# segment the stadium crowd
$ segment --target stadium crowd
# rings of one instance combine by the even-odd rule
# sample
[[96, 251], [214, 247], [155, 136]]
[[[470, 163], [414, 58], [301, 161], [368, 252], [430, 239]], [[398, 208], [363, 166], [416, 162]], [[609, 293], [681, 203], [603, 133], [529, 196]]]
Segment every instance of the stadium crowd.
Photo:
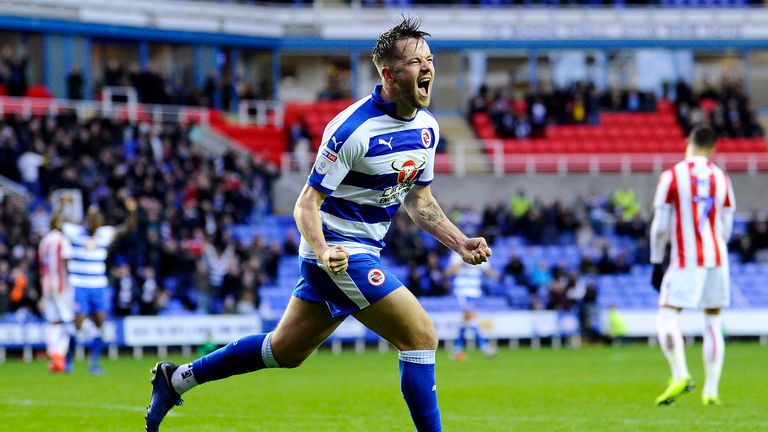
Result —
[[[592, 125], [600, 124], [600, 112], [655, 112], [657, 108], [657, 96], [652, 92], [640, 91], [633, 88], [620, 89], [612, 88], [600, 91], [590, 82], [575, 82], [568, 86], [548, 91], [536, 88], [524, 93], [510, 88], [491, 89], [485, 85], [481, 86], [477, 94], [470, 99], [468, 112], [471, 120], [472, 115], [479, 112], [488, 113], [500, 137], [522, 139], [543, 137], [547, 125], [587, 124]], [[679, 123], [686, 135], [695, 123], [710, 125], [721, 137], [762, 137], [764, 132], [757, 119], [757, 115], [740, 82], [723, 81], [719, 87], [708, 85], [699, 91], [694, 89], [681, 80], [674, 86], [665, 85], [661, 97], [674, 102]]]
[[207, 157], [192, 146], [188, 138], [189, 128], [176, 124], [125, 124], [98, 118], [79, 123], [74, 116], [65, 115], [54, 118], [33, 117], [29, 121], [8, 115], [0, 125], [0, 174], [27, 186], [34, 196], [28, 205], [20, 197], [6, 196], [3, 203], [0, 249], [0, 271], [3, 275], [0, 296], [11, 310], [34, 302], [39, 295], [36, 291], [36, 245], [48, 228], [50, 210], [48, 197], [54, 188], [79, 190], [85, 206], [96, 205], [105, 217], [107, 224], [116, 225], [126, 216], [121, 197], [128, 195], [136, 197], [140, 208], [138, 228], [130, 237], [115, 245], [110, 254], [115, 280], [114, 309], [116, 313], [155, 313], [174, 297], [188, 309], [216, 312], [253, 309], [258, 305], [257, 287], [275, 275], [277, 259], [283, 250], [257, 241], [247, 245], [239, 244], [230, 234], [233, 225], [257, 223], [271, 211], [271, 184], [277, 174], [274, 168], [251, 159], [228, 154], [220, 157]]
[[[110, 254], [114, 315], [161, 313], [176, 304], [189, 311], [213, 313], [253, 312], [259, 305], [259, 287], [276, 285], [281, 256], [296, 256], [298, 239], [286, 232], [282, 243], [267, 244], [263, 237], [235, 238], [236, 225], [259, 225], [271, 211], [271, 184], [277, 174], [269, 166], [231, 154], [211, 158], [199, 152], [188, 140], [189, 128], [176, 124], [130, 125], [99, 118], [81, 122], [68, 114], [53, 118], [33, 117], [29, 121], [8, 115], [0, 125], [0, 174], [24, 184], [35, 196], [29, 203], [14, 195], [4, 196], [0, 210], [0, 314], [25, 306], [34, 309], [39, 294], [35, 246], [49, 227], [50, 194], [54, 188], [79, 189], [85, 205], [96, 204], [111, 225], [119, 224], [125, 216], [122, 200], [127, 194], [138, 198], [140, 219], [133, 235], [115, 245]], [[591, 278], [596, 275], [628, 273], [634, 264], [648, 264], [647, 217], [632, 190], [618, 189], [611, 197], [592, 192], [569, 202], [543, 202], [520, 191], [504, 202], [481, 209], [457, 208], [450, 212], [451, 219], [466, 232], [482, 234], [493, 243], [515, 238], [520, 244], [580, 248], [579, 262], [556, 259], [531, 262], [513, 247], [497, 257], [504, 277], [501, 284], [487, 283], [488, 294], [506, 297], [510, 284], [528, 290], [528, 302], [510, 301], [511, 307], [567, 309], [595, 301], [597, 293]], [[393, 221], [384, 252], [408, 269], [407, 285], [419, 296], [449, 295], [451, 284], [444, 271], [448, 250], [421, 234], [403, 213]], [[731, 249], [745, 262], [768, 260], [768, 221], [756, 213], [743, 229], [735, 231]]]

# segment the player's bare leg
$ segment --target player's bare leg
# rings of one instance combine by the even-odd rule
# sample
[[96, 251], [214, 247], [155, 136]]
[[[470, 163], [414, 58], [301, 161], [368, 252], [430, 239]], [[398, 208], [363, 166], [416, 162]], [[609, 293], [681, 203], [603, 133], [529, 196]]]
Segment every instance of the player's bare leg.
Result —
[[659, 343], [663, 352], [669, 363], [672, 375], [670, 382], [665, 391], [656, 398], [655, 403], [658, 406], [668, 405], [673, 403], [677, 398], [686, 392], [693, 392], [693, 381], [688, 371], [685, 356], [685, 345], [683, 337], [679, 327], [679, 316], [681, 308], [669, 306], [663, 306], [659, 309], [658, 318], [658, 333]]
[[720, 313], [720, 309], [705, 309], [705, 313], [704, 317], [705, 323], [703, 342], [703, 355], [705, 374], [705, 382], [702, 394], [702, 403], [705, 405], [720, 405], [719, 392], [719, 383], [724, 360], [725, 344], [722, 328], [722, 319]]
[[355, 318], [395, 346], [399, 351], [401, 379], [401, 389], [418, 432], [428, 431], [433, 432], [442, 430], [439, 408], [437, 402], [436, 388], [434, 372], [435, 360], [435, 351], [438, 345], [438, 339], [431, 320], [412, 293], [404, 287], [400, 287], [369, 307], [354, 314]]
[[271, 344], [273, 355], [282, 368], [293, 368], [298, 366], [317, 349], [341, 323], [344, 319], [331, 317], [325, 304], [311, 303], [292, 297], [284, 314], [272, 335]]
[[159, 430], [159, 425], [172, 407], [182, 403], [181, 394], [200, 384], [266, 368], [297, 367], [336, 329], [343, 319], [331, 317], [326, 304], [311, 303], [292, 297], [286, 310], [275, 331], [270, 333], [253, 335], [242, 338], [190, 363], [178, 366], [169, 362], [159, 362], [153, 370], [153, 388], [146, 415], [146, 431], [153, 432]]

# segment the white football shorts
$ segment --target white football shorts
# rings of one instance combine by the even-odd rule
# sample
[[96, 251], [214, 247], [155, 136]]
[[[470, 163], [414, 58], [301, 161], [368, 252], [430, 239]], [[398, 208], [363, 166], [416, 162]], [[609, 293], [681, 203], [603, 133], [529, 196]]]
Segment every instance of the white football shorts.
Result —
[[62, 295], [57, 294], [53, 295], [48, 295], [43, 298], [43, 312], [46, 320], [51, 323], [61, 322], [65, 323], [69, 323], [73, 321], [75, 314], [75, 303], [73, 295]]
[[730, 305], [730, 286], [729, 269], [726, 265], [721, 267], [707, 268], [694, 267], [690, 268], [684, 268], [670, 267], [665, 274], [662, 283], [659, 299], [659, 306], [669, 306], [694, 309], [708, 309], [723, 308]]

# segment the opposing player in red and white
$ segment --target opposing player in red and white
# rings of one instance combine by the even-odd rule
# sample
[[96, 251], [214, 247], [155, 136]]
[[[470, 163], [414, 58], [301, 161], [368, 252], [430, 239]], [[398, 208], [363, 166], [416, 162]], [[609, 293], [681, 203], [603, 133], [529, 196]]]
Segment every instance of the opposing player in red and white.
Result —
[[67, 371], [66, 359], [73, 334], [74, 306], [74, 291], [70, 286], [67, 275], [67, 261], [72, 255], [72, 245], [61, 230], [61, 214], [57, 211], [51, 216], [50, 230], [41, 240], [39, 247], [39, 268], [42, 293], [43, 312], [48, 323], [45, 332], [46, 349], [49, 359], [48, 367], [51, 372], [58, 373]]
[[[651, 261], [654, 266], [652, 283], [659, 293], [658, 335], [661, 347], [672, 371], [672, 379], [668, 387], [655, 401], [657, 406], [667, 405], [686, 392], [693, 392], [693, 382], [686, 365], [683, 336], [679, 327], [679, 315], [682, 308], [704, 309], [704, 335], [703, 354], [705, 369], [705, 383], [701, 401], [706, 405], [720, 405], [718, 390], [725, 349], [720, 310], [730, 305], [730, 286], [727, 243], [732, 231], [735, 206], [733, 189], [726, 173], [709, 160], [715, 149], [716, 135], [709, 127], [697, 127], [689, 134], [685, 159], [661, 174], [654, 201], [655, 213], [651, 228]], [[670, 266], [664, 274], [662, 264], [667, 242], [671, 242]]]

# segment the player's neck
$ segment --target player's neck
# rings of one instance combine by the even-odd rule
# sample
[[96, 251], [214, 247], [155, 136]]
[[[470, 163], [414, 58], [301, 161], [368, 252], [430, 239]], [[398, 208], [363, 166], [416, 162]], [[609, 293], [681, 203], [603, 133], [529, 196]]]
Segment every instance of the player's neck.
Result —
[[686, 155], [685, 153], [686, 159], [697, 157], [703, 157], [708, 159], [712, 156], [713, 152], [712, 150], [699, 149], [691, 145], [686, 149]]
[[396, 110], [395, 115], [400, 118], [405, 119], [410, 119], [415, 117], [417, 113], [417, 109], [399, 97], [399, 94], [396, 89], [389, 87], [385, 83], [382, 87], [380, 94], [381, 99], [385, 102], [395, 104]]

